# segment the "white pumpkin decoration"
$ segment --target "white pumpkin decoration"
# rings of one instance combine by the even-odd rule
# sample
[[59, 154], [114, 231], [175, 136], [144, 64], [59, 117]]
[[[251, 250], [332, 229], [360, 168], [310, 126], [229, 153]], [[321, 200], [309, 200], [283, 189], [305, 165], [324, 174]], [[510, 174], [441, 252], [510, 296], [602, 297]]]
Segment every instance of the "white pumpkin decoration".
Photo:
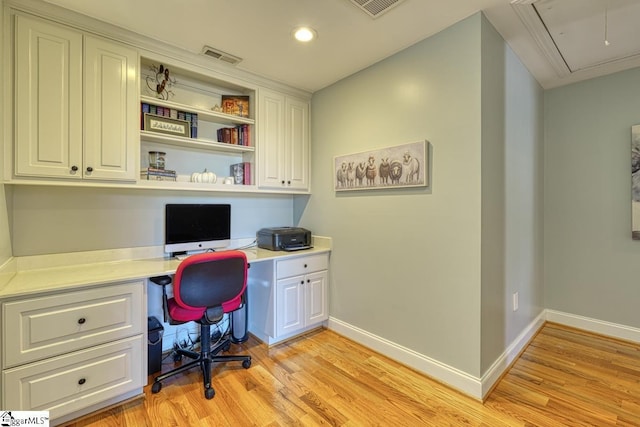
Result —
[[217, 179], [217, 178], [216, 174], [212, 172], [208, 172], [206, 168], [203, 172], [197, 172], [192, 174], [191, 176], [191, 180], [192, 182], [203, 183], [216, 183]]

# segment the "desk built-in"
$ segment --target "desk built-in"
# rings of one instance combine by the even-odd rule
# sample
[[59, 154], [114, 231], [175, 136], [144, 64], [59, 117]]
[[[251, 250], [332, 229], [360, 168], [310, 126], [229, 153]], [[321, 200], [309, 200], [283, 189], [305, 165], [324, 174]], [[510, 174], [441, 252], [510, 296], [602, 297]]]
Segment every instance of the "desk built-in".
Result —
[[[147, 381], [147, 317], [151, 308], [147, 306], [147, 278], [155, 276], [174, 273], [180, 261], [164, 257], [161, 248], [152, 247], [13, 258], [0, 269], [0, 313], [2, 320], [0, 329], [2, 374], [0, 378], [0, 407], [13, 410], [49, 410], [53, 425], [58, 424], [130, 398], [140, 396]], [[269, 345], [277, 343], [324, 324], [328, 318], [327, 300], [330, 239], [315, 236], [313, 249], [291, 253], [258, 249], [245, 250], [250, 263], [248, 290], [249, 331]]]

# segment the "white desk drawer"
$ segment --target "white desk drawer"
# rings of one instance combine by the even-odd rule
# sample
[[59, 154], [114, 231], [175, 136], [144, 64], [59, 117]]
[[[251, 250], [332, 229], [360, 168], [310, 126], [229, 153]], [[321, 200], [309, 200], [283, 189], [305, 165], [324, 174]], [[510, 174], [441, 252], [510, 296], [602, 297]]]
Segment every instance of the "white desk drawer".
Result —
[[316, 254], [318, 255], [303, 256], [285, 260], [277, 261], [277, 278], [279, 279], [298, 275], [302, 275], [313, 272], [328, 269], [328, 254]]
[[137, 389], [141, 390], [146, 382], [146, 372], [142, 372], [140, 361], [144, 356], [143, 349], [143, 334], [122, 340], [38, 362], [3, 371], [2, 392], [3, 397], [2, 407], [26, 410], [50, 411], [50, 418], [57, 418]]
[[108, 285], [98, 288], [76, 291], [6, 303], [2, 305], [4, 348], [3, 368], [7, 368], [66, 353], [91, 346], [142, 333], [145, 307], [144, 292], [144, 283], [139, 281], [122, 284]]

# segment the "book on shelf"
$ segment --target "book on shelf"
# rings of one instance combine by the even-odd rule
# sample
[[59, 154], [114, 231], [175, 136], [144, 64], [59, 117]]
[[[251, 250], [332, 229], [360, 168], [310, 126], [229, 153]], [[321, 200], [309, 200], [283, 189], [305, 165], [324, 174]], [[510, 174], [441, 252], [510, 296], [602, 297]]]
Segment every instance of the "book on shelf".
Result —
[[140, 129], [144, 130], [145, 128], [144, 119], [144, 115], [150, 113], [150, 105], [146, 103], [141, 103], [141, 114], [140, 120], [141, 118]]
[[250, 114], [250, 96], [222, 95], [221, 100], [223, 113], [243, 117], [248, 118]]
[[195, 113], [191, 113], [191, 122], [190, 120], [191, 126], [191, 138], [197, 138], [198, 136], [198, 131], [197, 133], [198, 127], [198, 115]]
[[163, 169], [158, 169], [150, 167], [141, 171], [141, 179], [146, 180], [169, 181], [177, 181], [177, 176], [176, 171]]
[[218, 129], [217, 134], [217, 138], [218, 142], [226, 143], [235, 145], [250, 146], [250, 125], [245, 124], [234, 127], [227, 127]]
[[251, 185], [251, 162], [243, 162], [239, 163], [230, 165], [230, 174], [234, 179], [234, 183], [238, 185]]

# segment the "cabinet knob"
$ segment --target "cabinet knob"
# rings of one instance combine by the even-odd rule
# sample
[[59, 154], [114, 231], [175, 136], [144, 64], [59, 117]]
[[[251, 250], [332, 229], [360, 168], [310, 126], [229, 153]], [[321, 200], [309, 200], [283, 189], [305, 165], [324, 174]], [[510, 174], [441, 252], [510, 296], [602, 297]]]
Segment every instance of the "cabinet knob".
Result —
[[304, 264], [304, 268], [307, 268], [307, 264]]
[[307, 283], [310, 283], [310, 279], [307, 279]]
[[291, 181], [290, 180], [286, 182], [288, 183], [286, 184], [291, 185]]
[[282, 179], [281, 184], [284, 185], [285, 183], [284, 179], [283, 181]]
[[72, 173], [73, 172], [76, 172], [78, 169], [79, 168], [75, 165], [74, 164], [71, 168]]
[[81, 318], [77, 320], [78, 324], [82, 325], [83, 324], [87, 321], [86, 320], [85, 318]]
[[86, 383], [86, 379], [85, 378], [81, 378], [80, 380], [79, 378], [78, 384], [81, 385], [85, 384]]
[[304, 280], [302, 280], [301, 283], [302, 286], [304, 284]]
[[91, 173], [93, 170], [94, 169], [90, 166], [89, 165], [86, 169], [87, 172]]

